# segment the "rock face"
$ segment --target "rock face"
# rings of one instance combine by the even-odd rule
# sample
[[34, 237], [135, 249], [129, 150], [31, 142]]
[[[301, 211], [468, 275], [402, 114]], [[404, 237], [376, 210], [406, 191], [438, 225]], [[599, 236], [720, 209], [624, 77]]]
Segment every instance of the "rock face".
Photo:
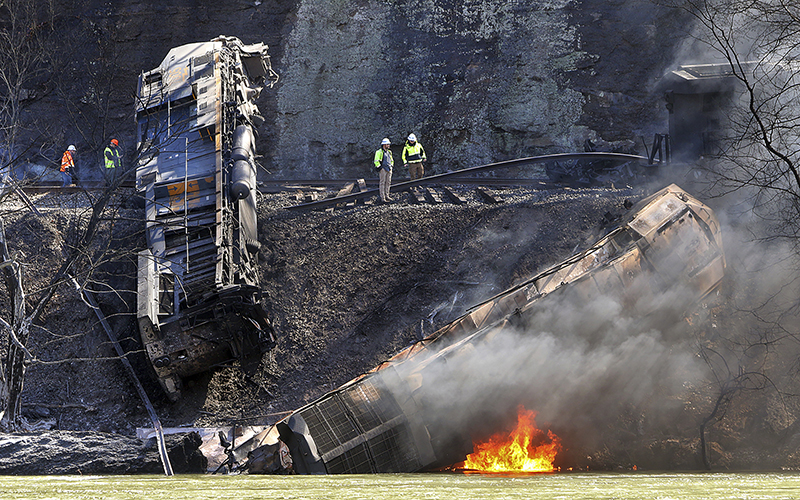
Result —
[[[15, 475], [151, 474], [164, 473], [154, 439], [147, 441], [115, 434], [91, 432], [45, 431], [31, 434], [0, 435], [0, 470], [4, 474]], [[171, 436], [167, 443], [169, 459], [175, 473], [202, 473], [206, 471], [207, 461], [199, 451], [200, 437], [195, 433], [180, 437]]]
[[413, 131], [427, 147], [432, 166], [439, 171], [548, 152], [576, 151], [586, 140], [616, 142], [662, 131], [660, 97], [647, 91], [669, 63], [669, 24], [674, 18], [647, 2], [627, 1], [618, 2], [553, 0], [538, 1], [430, 0], [348, 2], [334, 1], [301, 1], [281, 59], [283, 82], [278, 88], [276, 125], [280, 131], [274, 157], [277, 169], [288, 175], [332, 177], [368, 173], [368, 154], [385, 135], [399, 148], [407, 135]]
[[392, 138], [397, 157], [407, 134], [414, 132], [428, 151], [430, 169], [439, 172], [506, 159], [553, 152], [581, 151], [587, 138], [606, 150], [627, 149], [665, 130], [666, 111], [652, 86], [668, 68], [683, 34], [680, 14], [643, 0], [406, 0], [402, 1], [356, 0], [245, 1], [211, 4], [127, 0], [113, 4], [61, 2], [54, 24], [68, 34], [60, 39], [59, 56], [65, 60], [57, 84], [43, 83], [31, 92], [45, 97], [29, 104], [29, 112], [52, 117], [49, 138], [55, 143], [77, 143], [82, 162], [94, 165], [109, 136], [120, 136], [129, 152], [133, 147], [132, 100], [139, 72], [156, 67], [171, 47], [210, 39], [220, 34], [239, 36], [245, 43], [266, 42], [281, 79], [275, 88], [264, 92], [259, 103], [267, 118], [257, 141], [262, 163], [273, 176], [315, 178], [367, 176], [369, 159], [383, 137]]

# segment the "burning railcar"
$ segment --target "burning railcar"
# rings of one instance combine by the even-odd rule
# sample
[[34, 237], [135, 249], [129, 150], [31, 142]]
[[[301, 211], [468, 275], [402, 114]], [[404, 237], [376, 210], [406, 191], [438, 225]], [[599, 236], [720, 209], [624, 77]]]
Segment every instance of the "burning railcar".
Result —
[[289, 468], [300, 474], [411, 472], [441, 468], [460, 462], [473, 450], [469, 438], [428, 419], [423, 388], [433, 380], [433, 369], [440, 373], [460, 357], [466, 356], [480, 344], [492, 345], [504, 330], [527, 321], [535, 321], [535, 308], [550, 296], [571, 293], [586, 300], [612, 293], [621, 297], [623, 303], [645, 316], [659, 312], [645, 309], [643, 297], [680, 285], [684, 301], [679, 307], [689, 307], [715, 289], [723, 278], [725, 266], [719, 223], [709, 208], [675, 185], [671, 185], [638, 203], [618, 226], [589, 248], [470, 309], [467, 313], [374, 369], [296, 411], [239, 448], [237, 460], [250, 452], [250, 472], [280, 471], [288, 468], [279, 457], [291, 457]]
[[147, 248], [138, 257], [138, 322], [145, 350], [167, 395], [174, 400], [180, 396], [181, 378], [205, 371], [217, 363], [259, 352], [275, 338], [261, 303], [257, 269], [256, 179], [255, 140], [258, 128], [264, 120], [254, 102], [264, 87], [271, 87], [278, 79], [271, 66], [266, 44], [245, 45], [235, 37], [220, 36], [208, 42], [190, 44], [171, 49], [159, 67], [141, 74], [135, 103], [138, 151], [141, 156], [136, 171], [136, 185], [145, 200]]

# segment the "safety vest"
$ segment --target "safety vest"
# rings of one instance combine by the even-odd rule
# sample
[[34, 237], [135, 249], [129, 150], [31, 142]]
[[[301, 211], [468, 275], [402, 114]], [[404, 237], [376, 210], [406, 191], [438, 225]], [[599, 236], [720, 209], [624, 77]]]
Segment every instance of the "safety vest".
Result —
[[105, 165], [106, 169], [111, 169], [115, 168], [120, 165], [120, 160], [119, 151], [117, 147], [113, 148], [109, 146], [105, 148], [104, 153]]
[[[374, 165], [377, 169], [377, 167], [382, 167], [384, 162], [384, 157], [385, 157], [383, 148], [379, 148], [376, 152], [374, 156]], [[391, 170], [393, 163], [393, 159], [391, 150], [387, 150], [388, 156], [387, 163], [389, 168], [385, 170]]]
[[65, 172], [69, 169], [74, 168], [74, 162], [71, 150], [66, 150], [62, 156], [60, 172]]
[[402, 153], [402, 157], [403, 163], [416, 162], [426, 161], [426, 155], [423, 147], [419, 142], [415, 142], [413, 145], [408, 142], [406, 142], [405, 146]]

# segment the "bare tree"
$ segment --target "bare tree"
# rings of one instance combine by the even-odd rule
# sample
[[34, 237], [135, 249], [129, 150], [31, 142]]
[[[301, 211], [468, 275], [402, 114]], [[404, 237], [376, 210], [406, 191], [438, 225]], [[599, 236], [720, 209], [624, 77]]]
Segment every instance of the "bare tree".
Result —
[[[800, 252], [800, 93], [800, 4], [786, 0], [665, 0], [670, 5], [689, 13], [696, 21], [692, 35], [696, 46], [705, 56], [701, 62], [723, 62], [738, 83], [738, 100], [727, 110], [720, 154], [707, 162], [714, 193], [737, 199], [746, 216], [735, 221], [760, 249], [747, 256], [739, 255], [741, 248], [728, 253], [729, 272], [739, 288], [728, 293], [730, 327], [702, 343], [700, 353], [709, 368], [711, 376], [710, 408], [700, 423], [701, 457], [705, 466], [711, 468], [706, 439], [709, 429], [724, 418], [738, 397], [746, 393], [756, 393], [765, 399], [769, 393], [785, 404], [795, 396], [796, 374], [786, 369], [799, 357], [797, 319], [798, 259]], [[790, 251], [781, 254], [771, 252], [779, 246]]]
[[725, 145], [719, 159], [713, 165], [719, 186], [728, 191], [746, 188], [752, 193], [756, 212], [779, 231], [772, 235], [798, 241], [800, 214], [800, 109], [800, 4], [783, 0], [689, 0], [673, 3], [691, 14], [700, 28], [697, 41], [718, 58], [728, 64], [742, 91], [741, 101], [729, 111], [728, 136], [721, 142]]
[[13, 430], [18, 428], [21, 423], [21, 399], [27, 365], [38, 360], [29, 349], [28, 342], [32, 330], [59, 288], [77, 275], [83, 283], [89, 282], [93, 274], [101, 263], [110, 258], [109, 250], [105, 244], [97, 245], [99, 234], [107, 235], [112, 226], [114, 206], [110, 203], [115, 193], [115, 187], [109, 186], [91, 203], [89, 215], [75, 231], [76, 239], [68, 243], [71, 238], [65, 238], [62, 247], [63, 259], [47, 284], [31, 296], [27, 295], [24, 288], [25, 278], [21, 263], [14, 258], [8, 246], [3, 226], [0, 220], [0, 249], [3, 258], [2, 267], [6, 292], [13, 306], [10, 320], [0, 319], [0, 324], [8, 335], [8, 350], [2, 367], [4, 374], [0, 381], [0, 408], [3, 412], [0, 422], [0, 427]]
[[[58, 215], [62, 221], [67, 221], [58, 232], [57, 241], [59, 248], [58, 268], [51, 271], [49, 280], [32, 291], [27, 290], [24, 261], [17, 257], [6, 236], [3, 225], [3, 216], [0, 212], [0, 261], [5, 287], [5, 296], [13, 306], [7, 310], [7, 318], [0, 316], [0, 326], [6, 338], [6, 355], [0, 359], [0, 428], [10, 430], [23, 428], [25, 423], [21, 416], [21, 404], [27, 367], [33, 364], [52, 364], [75, 361], [75, 357], [59, 360], [37, 358], [36, 346], [29, 345], [32, 332], [41, 327], [42, 314], [59, 291], [77, 286], [81, 297], [86, 291], [91, 295], [111, 294], [118, 297], [126, 296], [126, 292], [97, 276], [106, 263], [128, 260], [135, 263], [135, 252], [115, 249], [116, 227], [121, 221], [143, 229], [145, 223], [139, 216], [127, 221], [121, 214], [121, 209], [129, 203], [130, 193], [122, 186], [123, 180], [129, 178], [142, 158], [154, 154], [152, 146], [145, 145], [135, 151], [132, 158], [125, 160], [118, 174], [100, 190], [84, 191], [80, 194], [84, 199], [83, 208], [60, 211]], [[180, 125], [168, 133], [160, 128], [164, 126], [156, 119], [151, 126], [168, 141], [184, 130]], [[134, 310], [134, 303], [126, 303], [122, 315]], [[128, 237], [141, 238], [142, 233], [128, 231]], [[114, 355], [107, 359], [117, 359]], [[42, 234], [44, 240], [48, 235]]]
[[[15, 257], [13, 248], [9, 246], [3, 226], [3, 216], [0, 212], [0, 268], [4, 274], [5, 295], [13, 306], [7, 311], [8, 319], [0, 317], [0, 327], [7, 337], [7, 354], [0, 362], [0, 428], [10, 430], [19, 429], [24, 423], [21, 418], [21, 400], [27, 366], [36, 363], [57, 363], [76, 360], [43, 360], [38, 358], [34, 348], [28, 345], [31, 334], [39, 325], [43, 312], [60, 289], [78, 287], [80, 296], [87, 292], [91, 295], [111, 294], [120, 297], [127, 293], [97, 276], [106, 264], [126, 260], [136, 263], [135, 252], [116, 248], [116, 227], [122, 222], [133, 225], [133, 233], [129, 227], [124, 231], [126, 237], [142, 238], [142, 233], [135, 230], [145, 228], [141, 216], [126, 220], [122, 214], [123, 207], [130, 205], [130, 191], [123, 187], [123, 180], [130, 177], [143, 156], [154, 154], [151, 150], [143, 148], [134, 152], [133, 157], [124, 161], [119, 174], [102, 189], [79, 193], [84, 200], [82, 207], [59, 211], [58, 216], [64, 223], [56, 238], [59, 250], [58, 268], [49, 272], [50, 279], [31, 293], [27, 290], [23, 261]], [[129, 313], [134, 310], [135, 304], [127, 303], [121, 314]], [[49, 235], [43, 234], [38, 236], [44, 240]]]
[[[31, 333], [41, 328], [40, 320], [53, 298], [74, 281], [82, 288], [100, 292], [121, 293], [96, 278], [98, 269], [111, 260], [122, 258], [112, 247], [115, 225], [120, 221], [119, 208], [126, 203], [119, 184], [128, 172], [121, 172], [116, 181], [100, 191], [84, 192], [84, 208], [58, 214], [65, 223], [57, 232], [58, 257], [46, 283], [32, 283], [26, 275], [26, 259], [9, 244], [3, 224], [7, 211], [0, 218], [0, 268], [3, 274], [4, 294], [9, 304], [0, 320], [3, 337], [0, 370], [0, 427], [10, 430], [21, 428], [21, 402], [27, 368], [33, 363], [43, 363], [29, 344]], [[42, 137], [50, 137], [45, 124], [26, 115], [26, 108], [38, 98], [34, 90], [41, 93], [55, 91], [62, 99], [66, 117], [72, 116], [72, 125], [90, 146], [101, 150], [107, 139], [105, 126], [108, 122], [108, 107], [111, 89], [98, 87], [114, 62], [103, 53], [99, 57], [108, 64], [91, 66], [89, 75], [93, 83], [93, 90], [85, 101], [72, 99], [59, 85], [50, 85], [47, 78], [60, 63], [65, 47], [58, 48], [55, 43], [62, 38], [53, 27], [66, 21], [57, 18], [52, 0], [37, 2], [30, 0], [0, 0], [0, 165], [3, 169], [4, 185], [15, 186], [12, 168], [26, 152], [40, 150]], [[123, 164], [128, 171], [133, 170], [137, 162], [136, 156]], [[92, 116], [101, 119], [83, 120], [84, 112]], [[0, 192], [0, 203], [10, 200]], [[100, 129], [93, 128], [97, 123], [104, 124]], [[83, 106], [79, 113], [76, 106]]]
[[6, 174], [11, 162], [18, 154], [19, 143], [24, 125], [23, 112], [25, 102], [35, 97], [31, 86], [36, 79], [46, 75], [49, 69], [46, 63], [47, 47], [53, 37], [54, 4], [52, 0], [44, 2], [34, 2], [30, 0], [5, 0], [0, 3], [0, 165]]

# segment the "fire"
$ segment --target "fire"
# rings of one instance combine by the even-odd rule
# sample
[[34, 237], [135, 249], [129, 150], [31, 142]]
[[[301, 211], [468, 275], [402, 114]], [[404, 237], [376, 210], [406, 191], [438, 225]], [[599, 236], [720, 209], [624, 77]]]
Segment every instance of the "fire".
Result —
[[[475, 452], [467, 456], [467, 460], [463, 464], [463, 468], [482, 471], [495, 472], [548, 472], [554, 470], [553, 462], [557, 453], [561, 448], [560, 439], [549, 430], [545, 441], [544, 432], [537, 428], [534, 422], [536, 413], [520, 406], [518, 410], [518, 420], [516, 428], [507, 434], [501, 432], [490, 437], [488, 441], [474, 445]], [[537, 445], [531, 444], [535, 441], [542, 443]]]

